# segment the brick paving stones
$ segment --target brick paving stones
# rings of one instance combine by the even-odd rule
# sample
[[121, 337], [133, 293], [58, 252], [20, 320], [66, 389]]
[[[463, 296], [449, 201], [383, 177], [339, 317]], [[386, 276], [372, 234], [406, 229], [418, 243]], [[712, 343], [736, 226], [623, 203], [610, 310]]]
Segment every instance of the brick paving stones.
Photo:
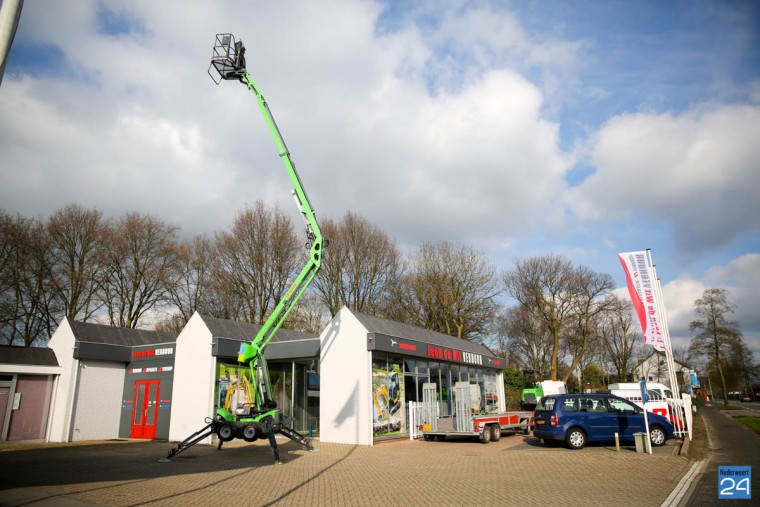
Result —
[[275, 467], [267, 442], [232, 442], [219, 451], [213, 446], [197, 445], [174, 458], [172, 463], [158, 463], [171, 447], [167, 442], [135, 441], [79, 442], [71, 444], [0, 445], [0, 505], [84, 505], [129, 506], [144, 505], [173, 506], [212, 505], [312, 506], [523, 505], [550, 501], [560, 505], [660, 506], [689, 466], [689, 460], [673, 452], [673, 447], [656, 448], [653, 455], [638, 453], [631, 447], [590, 446], [580, 451], [540, 446], [532, 436], [512, 435], [486, 445], [470, 440], [435, 442], [400, 440], [379, 443], [372, 447], [315, 442], [318, 451], [311, 453], [288, 441], [282, 441], [281, 452], [284, 465]]

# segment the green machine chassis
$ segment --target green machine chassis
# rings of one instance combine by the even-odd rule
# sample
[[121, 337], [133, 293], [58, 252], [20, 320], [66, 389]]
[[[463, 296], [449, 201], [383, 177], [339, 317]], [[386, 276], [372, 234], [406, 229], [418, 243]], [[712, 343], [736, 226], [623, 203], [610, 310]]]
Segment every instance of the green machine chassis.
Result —
[[273, 399], [265, 355], [265, 349], [314, 278], [321, 266], [323, 246], [326, 246], [313, 209], [303, 187], [289, 152], [265, 99], [246, 69], [244, 45], [231, 34], [217, 34], [208, 73], [217, 85], [223, 80], [239, 81], [247, 86], [256, 96], [260, 110], [270, 131], [293, 186], [293, 196], [306, 224], [307, 246], [309, 253], [308, 261], [251, 342], [241, 344], [237, 362], [247, 365], [250, 372], [251, 403], [233, 412], [224, 408], [218, 408], [215, 417], [208, 419], [206, 426], [183, 441], [160, 461], [166, 461], [212, 434], [218, 434], [220, 450], [223, 443], [238, 437], [251, 442], [266, 436], [270, 441], [276, 464], [281, 464], [275, 434], [280, 433], [312, 450], [312, 446], [307, 439], [292, 428], [293, 418], [284, 418]]

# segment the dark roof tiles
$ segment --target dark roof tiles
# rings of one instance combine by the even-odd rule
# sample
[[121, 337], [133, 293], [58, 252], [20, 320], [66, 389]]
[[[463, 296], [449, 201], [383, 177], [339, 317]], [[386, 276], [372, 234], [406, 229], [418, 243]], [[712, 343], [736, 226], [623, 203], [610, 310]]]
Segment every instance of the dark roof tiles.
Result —
[[0, 346], [0, 363], [4, 364], [23, 365], [46, 366], [59, 366], [54, 351], [48, 348], [32, 347]]
[[154, 331], [139, 329], [125, 328], [106, 325], [73, 321], [69, 321], [71, 328], [76, 339], [81, 342], [98, 343], [102, 344], [128, 346], [134, 346], [151, 345], [176, 342], [177, 335], [173, 333], [158, 332]]
[[[221, 338], [227, 338], [242, 341], [249, 341], [253, 340], [260, 329], [261, 325], [201, 315], [200, 316], [214, 337]], [[313, 334], [280, 328], [276, 333], [271, 343], [298, 340], [317, 339], [318, 337]]]

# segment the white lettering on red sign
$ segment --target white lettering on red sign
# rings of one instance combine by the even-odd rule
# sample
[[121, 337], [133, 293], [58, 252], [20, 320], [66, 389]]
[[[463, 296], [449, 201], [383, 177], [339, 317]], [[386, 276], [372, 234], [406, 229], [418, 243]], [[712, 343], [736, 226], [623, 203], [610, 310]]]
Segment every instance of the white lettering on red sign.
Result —
[[167, 348], [149, 349], [151, 350], [136, 351], [132, 353], [132, 358], [142, 358], [158, 356], [169, 355], [173, 354], [173, 347], [165, 347]]

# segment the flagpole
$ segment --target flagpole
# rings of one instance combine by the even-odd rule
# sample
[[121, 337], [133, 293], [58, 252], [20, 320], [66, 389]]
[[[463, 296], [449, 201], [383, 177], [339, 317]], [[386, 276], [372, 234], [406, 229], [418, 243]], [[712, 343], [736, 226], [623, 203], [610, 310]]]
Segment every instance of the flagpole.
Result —
[[[656, 301], [661, 320], [663, 341], [665, 348], [666, 361], [668, 369], [668, 376], [672, 391], [676, 399], [680, 399], [680, 391], [675, 370], [675, 364], [672, 349], [672, 344], [669, 333], [669, 327], [667, 321], [667, 317], [664, 306], [664, 299], [662, 293], [661, 283], [656, 271], [656, 267], [652, 260], [651, 249], [646, 249], [649, 264], [652, 270], [655, 282], [654, 287], [656, 295]], [[679, 433], [683, 431], [683, 415], [680, 408], [677, 403], [673, 411], [679, 426], [676, 430]]]

